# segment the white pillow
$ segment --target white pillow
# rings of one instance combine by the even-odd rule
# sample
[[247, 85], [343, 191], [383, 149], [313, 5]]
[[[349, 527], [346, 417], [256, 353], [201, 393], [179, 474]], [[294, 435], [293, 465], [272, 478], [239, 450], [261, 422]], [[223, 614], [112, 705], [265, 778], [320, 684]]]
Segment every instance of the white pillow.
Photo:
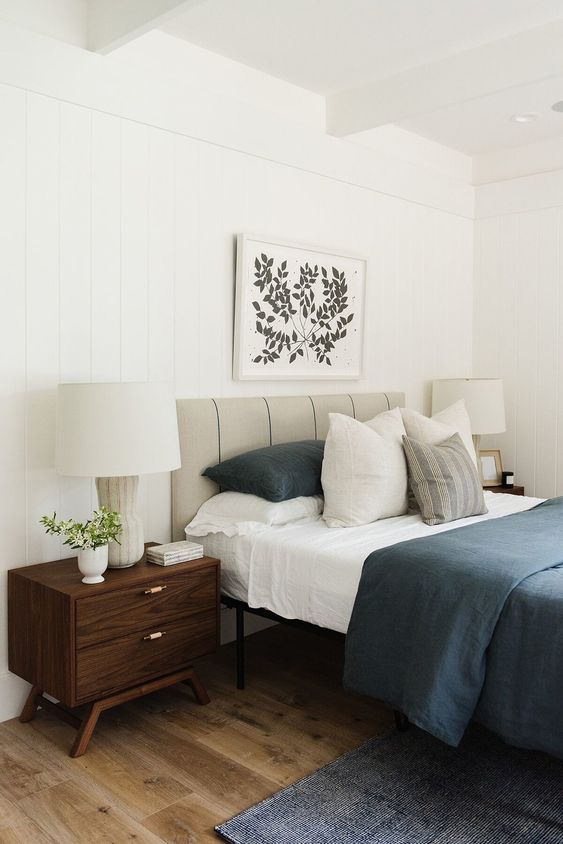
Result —
[[185, 528], [186, 536], [205, 536], [211, 533], [223, 532], [228, 536], [247, 535], [259, 532], [273, 525], [282, 525], [301, 520], [318, 518], [322, 511], [323, 503], [323, 496], [302, 496], [280, 502], [271, 502], [251, 494], [229, 491], [215, 495], [203, 504], [194, 518]]
[[370, 421], [363, 423], [342, 414], [329, 414], [330, 425], [325, 447], [321, 478], [325, 500], [323, 517], [328, 527], [344, 527], [371, 523], [379, 519], [402, 515], [407, 512], [407, 467], [402, 442], [405, 431], [399, 408], [380, 414]]
[[430, 418], [413, 410], [402, 408], [401, 413], [407, 436], [429, 445], [440, 445], [454, 434], [458, 433], [473, 462], [477, 468], [477, 460], [471, 432], [471, 423], [463, 398]]

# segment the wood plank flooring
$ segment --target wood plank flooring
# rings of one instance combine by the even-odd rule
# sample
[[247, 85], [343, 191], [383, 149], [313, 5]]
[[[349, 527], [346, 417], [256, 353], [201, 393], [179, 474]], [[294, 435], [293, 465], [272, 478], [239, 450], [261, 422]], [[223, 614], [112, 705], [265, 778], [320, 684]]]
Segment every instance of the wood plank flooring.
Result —
[[0, 724], [0, 843], [5, 844], [94, 844], [131, 842], [189, 844], [216, 841], [213, 826], [394, 725], [391, 712], [379, 704], [346, 694], [341, 688], [343, 642], [280, 626], [262, 631], [247, 639], [247, 690], [237, 691], [234, 685], [234, 646], [225, 646], [215, 655], [198, 662], [198, 670], [213, 700], [208, 706], [198, 707], [188, 687], [179, 686], [164, 690], [106, 713], [101, 719], [87, 754], [74, 760], [67, 756], [75, 731], [41, 710], [30, 725], [15, 720]]

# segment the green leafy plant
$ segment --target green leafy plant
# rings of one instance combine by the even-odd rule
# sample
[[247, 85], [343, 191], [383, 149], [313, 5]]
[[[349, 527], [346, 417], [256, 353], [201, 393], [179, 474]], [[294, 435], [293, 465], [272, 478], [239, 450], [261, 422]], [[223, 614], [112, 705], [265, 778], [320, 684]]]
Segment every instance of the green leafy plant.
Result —
[[63, 544], [77, 550], [94, 549], [106, 545], [113, 541], [119, 542], [118, 537], [122, 530], [120, 514], [103, 506], [98, 510], [94, 512], [90, 520], [83, 523], [77, 522], [73, 519], [56, 521], [56, 512], [52, 517], [44, 516], [39, 520], [46, 529], [47, 534], [67, 536]]
[[254, 285], [261, 293], [261, 300], [252, 301], [256, 314], [255, 331], [263, 337], [264, 344], [260, 354], [253, 358], [253, 363], [269, 364], [286, 355], [291, 365], [299, 357], [308, 359], [312, 356], [317, 362], [331, 366], [331, 351], [347, 336], [347, 327], [355, 317], [350, 310], [347, 281], [344, 272], [332, 266], [331, 273], [323, 266], [305, 264], [299, 268], [299, 279], [290, 287], [289, 273], [286, 259], [274, 271], [273, 260], [263, 253], [255, 259]]

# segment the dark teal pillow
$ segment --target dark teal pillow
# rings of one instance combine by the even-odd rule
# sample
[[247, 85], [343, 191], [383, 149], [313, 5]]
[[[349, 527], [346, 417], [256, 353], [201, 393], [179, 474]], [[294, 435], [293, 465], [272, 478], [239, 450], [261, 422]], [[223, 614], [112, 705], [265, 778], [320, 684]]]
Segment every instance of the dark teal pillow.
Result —
[[225, 491], [235, 491], [252, 494], [270, 501], [283, 501], [300, 496], [308, 496], [322, 494], [321, 473], [325, 442], [321, 440], [306, 440], [275, 445], [250, 451], [224, 461], [212, 467], [208, 467], [202, 474], [214, 481]]

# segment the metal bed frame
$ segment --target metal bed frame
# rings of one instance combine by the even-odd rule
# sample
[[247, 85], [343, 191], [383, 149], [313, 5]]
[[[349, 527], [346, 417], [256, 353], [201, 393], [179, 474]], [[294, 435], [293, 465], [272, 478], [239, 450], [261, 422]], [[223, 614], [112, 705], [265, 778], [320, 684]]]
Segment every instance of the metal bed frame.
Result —
[[[222, 594], [221, 599], [222, 604], [236, 612], [236, 687], [240, 690], [244, 690], [246, 682], [245, 635], [245, 613], [249, 613], [272, 621], [319, 635], [323, 637], [341, 640], [345, 639], [345, 634], [296, 619], [287, 619], [265, 609], [259, 608], [251, 608], [247, 603]], [[397, 710], [393, 710], [396, 727], [401, 732], [408, 730], [409, 724], [407, 716]]]

